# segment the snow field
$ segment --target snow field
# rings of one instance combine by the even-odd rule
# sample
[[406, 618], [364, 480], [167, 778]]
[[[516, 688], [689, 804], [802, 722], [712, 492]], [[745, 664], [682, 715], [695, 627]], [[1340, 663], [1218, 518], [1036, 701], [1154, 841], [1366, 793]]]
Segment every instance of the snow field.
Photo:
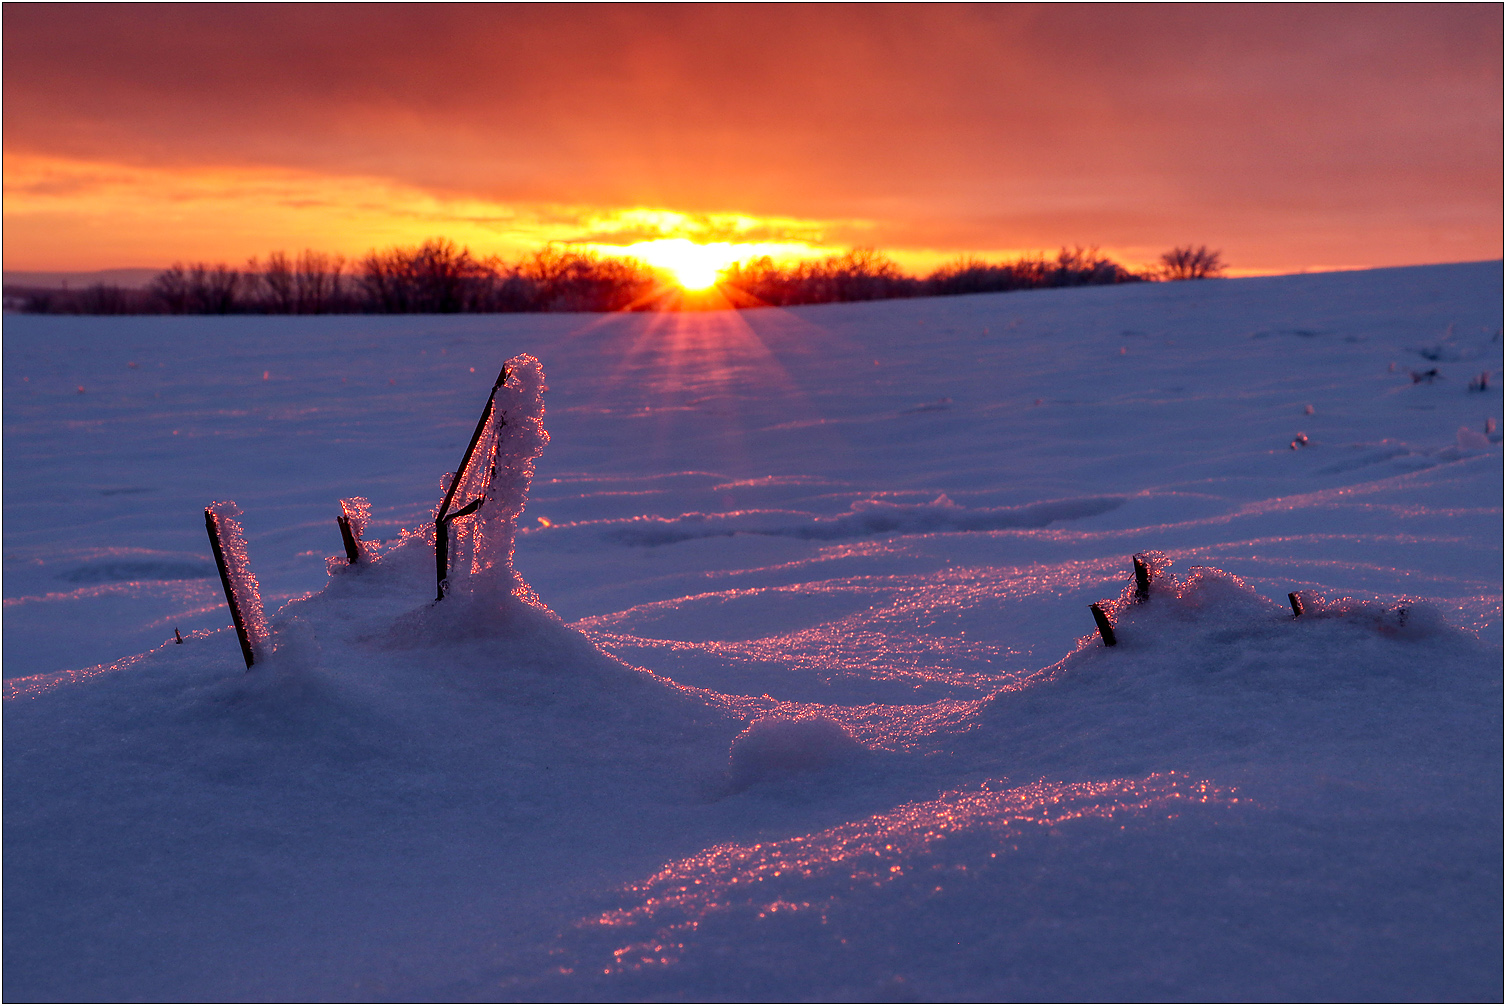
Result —
[[[15, 999], [1498, 999], [1501, 987], [1501, 444], [1500, 264], [684, 316], [251, 319], [6, 319], [5, 996]], [[549, 411], [516, 458], [543, 447], [517, 531], [490, 537], [457, 585], [503, 570], [504, 589], [461, 589], [433, 605], [436, 480], [457, 463], [499, 361], [526, 351], [548, 369], [515, 385], [525, 412], [540, 393]], [[202, 532], [202, 506], [227, 497], [243, 506], [248, 557], [266, 598], [275, 653], [245, 674]], [[370, 501], [371, 562], [346, 565], [333, 518], [355, 493]], [[1130, 554], [1164, 552], [1148, 601], [1132, 604]], [[1119, 645], [1103, 647], [1086, 609], [1095, 600], [1113, 610]]]

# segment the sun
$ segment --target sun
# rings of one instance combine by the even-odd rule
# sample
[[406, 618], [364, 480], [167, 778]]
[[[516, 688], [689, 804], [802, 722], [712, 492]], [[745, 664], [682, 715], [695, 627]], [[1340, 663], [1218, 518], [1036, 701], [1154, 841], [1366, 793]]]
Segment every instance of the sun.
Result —
[[672, 274], [679, 286], [688, 291], [704, 290], [714, 286], [722, 270], [743, 256], [730, 242], [699, 244], [685, 238], [650, 240], [626, 247], [624, 251]]
[[716, 267], [703, 264], [691, 263], [674, 268], [676, 279], [680, 286], [687, 290], [693, 291], [706, 289], [715, 284], [719, 271]]
[[830, 253], [830, 249], [803, 241], [749, 242], [727, 241], [701, 242], [688, 237], [660, 237], [623, 245], [589, 244], [583, 246], [596, 254], [635, 258], [668, 274], [683, 292], [700, 294], [717, 287], [721, 275], [735, 264], [765, 257], [781, 261], [802, 260]]
[[723, 264], [713, 260], [708, 256], [697, 254], [690, 254], [668, 266], [680, 286], [686, 290], [693, 291], [708, 289], [715, 284]]

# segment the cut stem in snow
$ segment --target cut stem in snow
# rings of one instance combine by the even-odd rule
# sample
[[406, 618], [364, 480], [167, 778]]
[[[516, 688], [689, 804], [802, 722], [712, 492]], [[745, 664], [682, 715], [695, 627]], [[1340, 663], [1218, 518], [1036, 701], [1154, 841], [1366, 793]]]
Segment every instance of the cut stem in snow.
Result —
[[1103, 608], [1099, 604], [1095, 603], [1090, 605], [1090, 610], [1105, 645], [1111, 647], [1116, 645], [1117, 641], [1112, 623]]
[[348, 564], [353, 565], [360, 562], [362, 551], [362, 540], [369, 517], [370, 507], [366, 498], [354, 497], [340, 500], [341, 514], [337, 516], [337, 524], [339, 528]]
[[341, 533], [342, 540], [348, 563], [353, 565], [359, 561], [359, 550], [356, 539], [352, 531], [349, 519], [343, 513], [337, 517], [337, 524]]
[[537, 457], [549, 439], [542, 426], [544, 377], [540, 364], [533, 356], [523, 355], [510, 359], [500, 372], [460, 464], [435, 515], [437, 602], [451, 591], [453, 576], [464, 573], [470, 589], [477, 590], [488, 584], [512, 591], [522, 589], [511, 566], [517, 519], [524, 509]]
[[460, 512], [450, 514], [450, 508], [458, 489], [467, 478], [477, 447], [487, 429], [494, 412], [496, 393], [508, 378], [508, 368], [504, 365], [492, 387], [489, 397], [455, 474], [451, 481], [435, 518], [436, 548], [437, 601], [443, 599], [448, 587], [449, 565], [449, 524], [453, 519], [474, 512], [480, 505], [480, 498], [462, 507]]
[[258, 658], [268, 655], [270, 633], [265, 617], [257, 580], [250, 570], [243, 529], [236, 518], [241, 512], [234, 502], [215, 502], [205, 509], [205, 522], [213, 553], [246, 665], [249, 671]]
[[1137, 603], [1144, 602], [1149, 599], [1151, 574], [1149, 566], [1143, 557], [1137, 554], [1132, 559], [1136, 584], [1135, 599]]

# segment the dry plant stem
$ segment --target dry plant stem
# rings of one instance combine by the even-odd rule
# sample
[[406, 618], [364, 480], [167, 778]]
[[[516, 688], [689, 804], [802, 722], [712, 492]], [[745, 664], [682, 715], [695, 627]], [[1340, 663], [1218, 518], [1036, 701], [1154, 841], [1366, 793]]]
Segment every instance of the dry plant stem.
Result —
[[220, 537], [218, 522], [213, 512], [206, 507], [205, 514], [206, 526], [227, 603], [232, 615], [233, 621], [248, 671], [254, 665], [254, 657], [248, 633], [239, 604], [232, 585]]
[[359, 559], [359, 548], [348, 518], [343, 513], [337, 516], [337, 524], [341, 533], [343, 545], [349, 564], [356, 564]]
[[1137, 603], [1148, 601], [1150, 593], [1150, 570], [1144, 559], [1139, 555], [1135, 555], [1132, 559], [1136, 584], [1135, 598]]
[[1090, 610], [1093, 616], [1099, 632], [1106, 646], [1115, 646], [1117, 641], [1112, 624], [1103, 609], [1098, 603], [1090, 604]]
[[474, 432], [437, 513], [435, 523], [436, 566], [437, 588], [436, 603], [444, 598], [448, 575], [448, 522], [456, 517], [474, 512], [479, 506], [481, 501], [477, 500], [454, 514], [449, 513], [449, 508], [492, 413], [497, 390], [505, 383], [508, 374], [505, 365], [498, 375]]

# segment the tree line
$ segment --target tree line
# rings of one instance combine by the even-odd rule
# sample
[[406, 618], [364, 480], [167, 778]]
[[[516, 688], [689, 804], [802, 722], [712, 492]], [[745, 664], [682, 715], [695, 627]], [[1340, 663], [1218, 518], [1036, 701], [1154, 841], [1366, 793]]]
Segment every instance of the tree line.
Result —
[[[682, 306], [682, 293], [666, 274], [635, 258], [606, 256], [554, 244], [508, 264], [495, 257], [482, 259], [447, 239], [433, 239], [416, 246], [373, 251], [353, 262], [337, 255], [306, 251], [292, 257], [282, 251], [249, 260], [243, 268], [207, 263], [173, 264], [140, 290], [99, 284], [76, 290], [9, 288], [5, 292], [6, 308], [37, 313], [96, 314], [246, 314], [596, 312], [675, 309]], [[718, 287], [733, 307], [778, 306], [1216, 277], [1225, 271], [1220, 252], [1188, 245], [1165, 253], [1156, 267], [1137, 273], [1087, 247], [1062, 248], [1054, 257], [1031, 255], [1000, 263], [965, 256], [920, 278], [906, 273], [890, 258], [871, 249], [857, 249], [821, 258], [780, 263], [766, 256], [731, 265], [720, 277]]]

